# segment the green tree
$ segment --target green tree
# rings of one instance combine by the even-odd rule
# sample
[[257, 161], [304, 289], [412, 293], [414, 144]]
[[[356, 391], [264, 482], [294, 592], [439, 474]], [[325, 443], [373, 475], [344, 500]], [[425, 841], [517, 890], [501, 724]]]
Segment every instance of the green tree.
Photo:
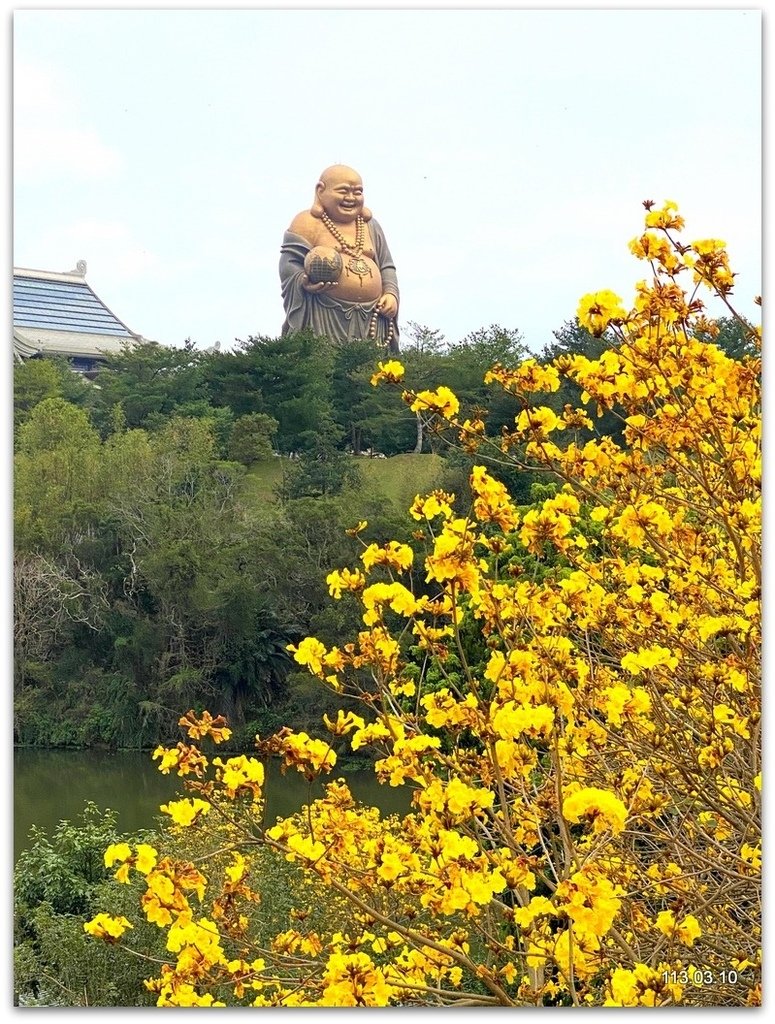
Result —
[[211, 414], [209, 395], [203, 368], [204, 355], [188, 339], [182, 348], [174, 348], [154, 342], [124, 346], [121, 353], [109, 356], [106, 365], [97, 375], [99, 401], [94, 415], [103, 434], [107, 434], [112, 428], [115, 405], [121, 407], [127, 428], [159, 429], [172, 415], [201, 417]]
[[373, 387], [370, 382], [379, 361], [386, 358], [382, 347], [369, 340], [361, 340], [338, 348], [335, 353], [332, 383], [332, 400], [334, 416], [352, 453], [356, 456], [370, 450], [389, 455], [407, 451], [413, 440], [414, 428], [414, 416], [406, 407], [396, 403], [380, 389]]
[[411, 320], [406, 323], [402, 337], [402, 355], [411, 352], [416, 355], [429, 357], [443, 355], [448, 346], [445, 336], [441, 330]]
[[61, 383], [59, 370], [54, 361], [35, 359], [14, 365], [13, 396], [15, 425], [24, 422], [33, 408], [46, 398], [61, 397]]
[[103, 500], [99, 483], [99, 462], [100, 440], [85, 411], [57, 396], [39, 401], [19, 429], [15, 462], [15, 543], [22, 552], [36, 549], [58, 553], [72, 548], [82, 534], [89, 531], [93, 510]]
[[246, 466], [272, 458], [273, 453], [272, 442], [279, 427], [278, 421], [264, 413], [252, 413], [240, 417], [234, 422], [229, 443], [229, 458]]
[[81, 406], [88, 406], [93, 398], [94, 390], [90, 383], [71, 370], [64, 359], [46, 357], [32, 359], [14, 365], [13, 399], [14, 407], [14, 423], [17, 428], [28, 419], [31, 412], [39, 403], [48, 398], [62, 398], [71, 403]]
[[351, 456], [339, 450], [330, 442], [321, 441], [310, 450], [303, 452], [298, 459], [285, 463], [283, 469], [283, 478], [278, 490], [280, 497], [285, 501], [307, 497], [324, 497], [340, 494], [346, 486], [355, 484], [359, 477], [358, 467]]
[[450, 346], [444, 370], [448, 384], [458, 397], [467, 410], [484, 417], [488, 432], [492, 436], [497, 436], [502, 426], [512, 423], [520, 408], [511, 396], [496, 394], [483, 382], [488, 369], [497, 363], [509, 367], [516, 366], [528, 357], [529, 353], [518, 330], [493, 324], [488, 327], [479, 329], [470, 333], [460, 341]]
[[[406, 386], [416, 391], [435, 387], [441, 379], [446, 349], [446, 342], [444, 336], [439, 330], [409, 320], [407, 327], [401, 355], [401, 360], [406, 370]], [[421, 414], [416, 412], [414, 424], [414, 452], [420, 454], [427, 447], [429, 440]]]
[[308, 330], [276, 339], [260, 336], [241, 342], [236, 353], [209, 355], [206, 364], [206, 379], [215, 404], [228, 405], [236, 417], [259, 412], [269, 414], [278, 421], [277, 444], [279, 450], [287, 454], [311, 448], [319, 437], [328, 433], [335, 427], [330, 393], [335, 350], [326, 339], [314, 337]]
[[213, 675], [213, 684], [225, 713], [239, 730], [250, 713], [255, 717], [257, 709], [266, 710], [280, 702], [285, 695], [285, 684], [289, 673], [295, 666], [287, 650], [289, 643], [296, 642], [304, 635], [300, 627], [284, 623], [270, 601], [251, 579], [235, 580], [224, 596], [224, 602], [217, 627], [219, 656]]
[[232, 712], [239, 725], [252, 702], [264, 707], [280, 696], [287, 659], [282, 651], [295, 633], [265, 605], [266, 577], [262, 563], [250, 557], [255, 522], [246, 518], [239, 499], [242, 468], [218, 459], [211, 425], [208, 421], [175, 418], [141, 445], [138, 439], [114, 445], [113, 457], [118, 465], [127, 455], [124, 445], [143, 452], [141, 473], [116, 481], [111, 500], [121, 549], [130, 555], [125, 591], [123, 658], [137, 672], [142, 670], [145, 690], [143, 713], [153, 718], [162, 730], [174, 725], [180, 709], [217, 695]]

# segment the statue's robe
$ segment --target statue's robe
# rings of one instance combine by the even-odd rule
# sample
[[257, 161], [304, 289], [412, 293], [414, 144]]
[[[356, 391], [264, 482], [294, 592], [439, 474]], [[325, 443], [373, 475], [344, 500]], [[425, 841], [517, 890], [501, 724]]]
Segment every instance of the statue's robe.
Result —
[[[304, 271], [304, 260], [311, 247], [302, 236], [286, 230], [283, 241], [279, 266], [283, 301], [286, 317], [282, 330], [282, 336], [310, 327], [315, 335], [325, 336], [337, 343], [367, 338], [372, 316], [378, 300], [365, 303], [350, 302], [338, 300], [325, 293], [309, 293], [301, 286], [300, 279]], [[399, 293], [396, 270], [383, 230], [375, 220], [371, 219], [368, 226], [375, 252], [375, 261], [380, 269], [383, 294], [387, 292], [399, 299]], [[388, 322], [381, 314], [377, 319], [375, 340], [383, 345], [387, 342]], [[398, 353], [398, 323], [394, 322], [390, 351]]]

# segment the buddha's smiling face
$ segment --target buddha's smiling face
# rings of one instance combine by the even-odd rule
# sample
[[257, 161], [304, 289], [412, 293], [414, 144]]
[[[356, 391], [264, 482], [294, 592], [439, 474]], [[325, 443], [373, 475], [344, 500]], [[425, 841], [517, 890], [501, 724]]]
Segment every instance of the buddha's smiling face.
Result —
[[324, 172], [316, 188], [318, 199], [325, 213], [334, 221], [340, 223], [348, 223], [354, 221], [363, 210], [364, 204], [363, 186], [361, 176], [351, 169], [343, 166], [336, 166]]

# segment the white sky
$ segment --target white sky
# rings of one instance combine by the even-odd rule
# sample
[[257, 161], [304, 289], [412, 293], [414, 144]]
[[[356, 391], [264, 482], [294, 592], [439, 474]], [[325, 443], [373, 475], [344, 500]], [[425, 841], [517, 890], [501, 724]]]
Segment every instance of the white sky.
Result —
[[309, 207], [320, 170], [332, 163], [348, 163], [363, 175], [367, 203], [385, 230], [399, 272], [401, 324], [411, 320], [440, 329], [451, 342], [491, 322], [518, 329], [536, 352], [575, 312], [582, 293], [610, 287], [628, 301], [647, 268], [630, 254], [626, 243], [642, 230], [642, 199], [675, 199], [687, 221], [686, 238], [724, 238], [739, 276], [734, 298], [741, 312], [759, 321], [752, 297], [761, 293], [761, 11], [756, 9], [373, 9], [147, 9], [23, 10], [13, 13], [13, 264], [63, 272], [85, 258], [89, 285], [133, 331], [175, 346], [190, 337], [201, 347], [258, 334], [278, 336], [284, 318], [277, 266], [283, 232], [297, 212]]

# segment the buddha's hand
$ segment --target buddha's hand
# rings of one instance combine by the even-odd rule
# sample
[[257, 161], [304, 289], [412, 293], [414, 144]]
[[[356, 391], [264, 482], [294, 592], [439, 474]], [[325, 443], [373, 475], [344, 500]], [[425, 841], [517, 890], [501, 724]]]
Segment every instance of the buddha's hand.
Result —
[[398, 311], [398, 302], [395, 296], [390, 293], [384, 293], [377, 302], [376, 308], [381, 314], [390, 319], [394, 319]]
[[334, 287], [337, 282], [324, 282], [310, 283], [307, 273], [303, 273], [300, 278], [300, 282], [303, 289], [310, 293], [317, 293], [328, 290]]

